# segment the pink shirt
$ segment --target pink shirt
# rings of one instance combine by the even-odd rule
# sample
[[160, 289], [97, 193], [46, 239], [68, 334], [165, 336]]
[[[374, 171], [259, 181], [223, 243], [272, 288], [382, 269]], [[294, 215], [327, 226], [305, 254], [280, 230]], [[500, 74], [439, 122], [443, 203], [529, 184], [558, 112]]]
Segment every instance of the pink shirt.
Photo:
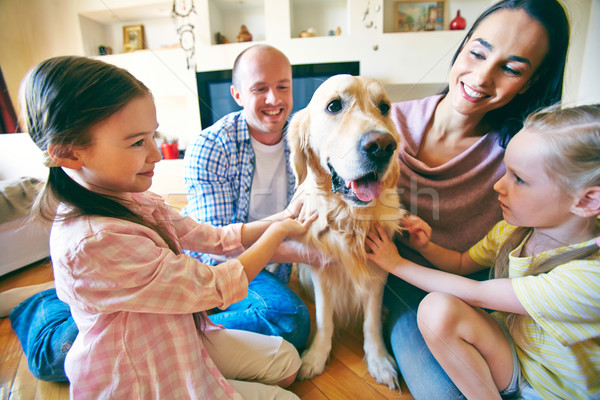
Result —
[[[83, 217], [65, 222], [55, 222], [51, 231], [50, 244], [56, 287], [59, 298], [69, 304], [79, 333], [65, 360], [65, 369], [70, 382], [71, 399], [125, 398], [148, 399], [242, 399], [220, 373], [209, 356], [194, 323], [192, 313], [217, 307], [224, 308], [247, 295], [248, 281], [242, 266], [235, 258], [210, 268], [189, 256], [173, 253], [157, 233], [141, 225], [113, 218], [99, 217]], [[221, 228], [206, 224], [199, 224], [167, 207], [161, 198], [152, 193], [133, 195], [138, 204], [135, 211], [145, 218], [164, 222], [181, 247], [199, 252], [234, 255], [243, 250], [240, 240], [241, 223]], [[206, 321], [206, 329], [223, 329]]]
[[[391, 116], [402, 138], [399, 153], [401, 172], [398, 188], [402, 202], [411, 213], [420, 217], [432, 227], [432, 241], [441, 246], [463, 252], [479, 241], [503, 217], [497, 194], [492, 187], [503, 175], [505, 171], [503, 162], [504, 150], [498, 143], [498, 136], [496, 132], [489, 132], [461, 154], [442, 165], [435, 167], [430, 167], [419, 160], [417, 156], [426, 129], [442, 96], [436, 95], [417, 100], [392, 103]], [[407, 248], [402, 248], [402, 255], [426, 266], [430, 264], [417, 253]]]

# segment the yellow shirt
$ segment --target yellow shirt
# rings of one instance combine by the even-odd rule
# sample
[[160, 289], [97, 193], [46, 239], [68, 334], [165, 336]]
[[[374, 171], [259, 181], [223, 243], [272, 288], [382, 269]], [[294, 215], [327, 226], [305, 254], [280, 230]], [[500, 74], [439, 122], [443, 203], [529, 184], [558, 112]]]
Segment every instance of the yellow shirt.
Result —
[[[532, 264], [554, 255], [593, 244], [592, 240], [543, 252], [532, 257], [517, 257], [527, 237], [509, 256], [509, 277], [513, 278], [512, 285], [519, 300], [530, 315], [520, 318], [521, 339], [516, 338], [516, 349], [524, 377], [542, 397], [549, 399], [600, 399], [600, 250], [586, 259], [572, 261], [556, 267], [549, 272], [535, 276], [525, 276]], [[470, 257], [480, 265], [491, 266], [495, 257], [501, 246], [516, 227], [501, 221], [489, 232], [487, 236], [469, 250]], [[496, 312], [499, 317], [505, 319], [508, 313]]]

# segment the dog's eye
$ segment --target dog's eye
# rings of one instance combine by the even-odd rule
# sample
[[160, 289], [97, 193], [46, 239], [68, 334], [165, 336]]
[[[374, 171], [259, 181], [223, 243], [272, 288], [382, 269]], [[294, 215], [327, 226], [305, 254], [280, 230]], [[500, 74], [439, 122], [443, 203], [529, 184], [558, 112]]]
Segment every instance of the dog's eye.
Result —
[[330, 113], [337, 113], [341, 111], [342, 109], [342, 103], [340, 99], [334, 99], [336, 100], [332, 100], [327, 106], [327, 111]]
[[381, 102], [378, 107], [382, 115], [385, 116], [387, 115], [390, 109], [390, 105], [389, 104], [385, 102]]

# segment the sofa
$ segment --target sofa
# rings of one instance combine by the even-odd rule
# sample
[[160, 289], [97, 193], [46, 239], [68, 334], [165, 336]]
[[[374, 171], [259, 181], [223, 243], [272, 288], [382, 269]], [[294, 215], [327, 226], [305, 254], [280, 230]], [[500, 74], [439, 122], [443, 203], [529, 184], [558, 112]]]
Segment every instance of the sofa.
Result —
[[43, 166], [43, 155], [27, 134], [21, 133], [12, 133], [8, 134], [0, 134], [0, 276], [49, 256], [48, 238], [49, 232], [49, 226], [35, 222], [29, 221], [29, 209], [33, 200], [41, 187], [48, 174], [47, 168]]
[[[49, 236], [49, 226], [31, 221], [28, 214], [31, 202], [43, 184], [48, 175], [48, 169], [43, 166], [43, 154], [32, 141], [28, 134], [22, 133], [0, 134], [0, 276], [45, 258], [49, 256], [48, 240]], [[183, 160], [179, 159], [163, 160], [155, 165], [155, 173], [150, 190], [164, 197], [170, 203], [178, 208], [185, 202], [185, 190], [183, 182]]]

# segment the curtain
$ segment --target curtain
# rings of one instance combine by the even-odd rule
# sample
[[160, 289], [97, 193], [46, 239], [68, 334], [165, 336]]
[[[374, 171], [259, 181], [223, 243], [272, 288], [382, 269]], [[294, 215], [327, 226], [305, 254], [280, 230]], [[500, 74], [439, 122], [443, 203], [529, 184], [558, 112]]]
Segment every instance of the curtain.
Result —
[[7, 86], [3, 76], [1, 68], [0, 69], [0, 133], [13, 133], [17, 132], [17, 117], [12, 103], [9, 95]]

